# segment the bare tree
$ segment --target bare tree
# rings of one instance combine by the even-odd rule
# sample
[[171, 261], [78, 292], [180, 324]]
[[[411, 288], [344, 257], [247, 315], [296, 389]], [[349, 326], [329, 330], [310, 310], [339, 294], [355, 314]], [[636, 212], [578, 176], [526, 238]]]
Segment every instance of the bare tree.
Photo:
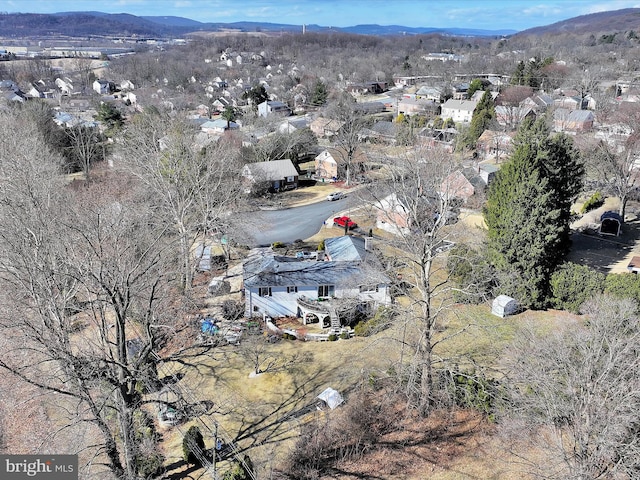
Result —
[[599, 179], [607, 184], [612, 193], [618, 197], [620, 201], [619, 213], [624, 220], [627, 204], [632, 195], [640, 185], [640, 174], [637, 157], [640, 152], [640, 108], [634, 105], [623, 105], [612, 116], [612, 125], [618, 131], [612, 130], [607, 132], [603, 140], [598, 141], [582, 138], [582, 149], [590, 154], [584, 156], [588, 159], [590, 169]]
[[361, 148], [361, 135], [368, 122], [364, 115], [357, 109], [357, 105], [348, 96], [346, 99], [342, 98], [334, 107], [331, 112], [331, 116], [340, 123], [340, 127], [333, 139], [333, 143], [336, 145], [338, 154], [341, 157], [339, 162], [345, 171], [346, 180], [346, 184], [350, 185], [352, 170], [358, 149]]
[[585, 320], [563, 326], [559, 331], [545, 335], [537, 335], [528, 330], [522, 332], [509, 350], [506, 361], [507, 379], [503, 381], [509, 402], [504, 407], [505, 418], [500, 421], [507, 440], [530, 472], [542, 478], [563, 479], [635, 478], [640, 468], [640, 446], [638, 442], [638, 427], [640, 421], [640, 359], [637, 354], [637, 346], [640, 339], [640, 324], [636, 315], [637, 307], [633, 302], [604, 296], [595, 299], [584, 306]]
[[101, 141], [99, 133], [95, 127], [84, 125], [77, 125], [65, 129], [65, 133], [67, 137], [69, 145], [67, 148], [71, 157], [75, 159], [83, 171], [86, 183], [90, 182], [90, 171], [91, 167], [95, 162], [104, 158], [105, 148], [104, 143]]
[[391, 159], [386, 167], [389, 178], [371, 192], [375, 200], [373, 207], [379, 219], [394, 231], [395, 237], [390, 243], [394, 260], [398, 267], [405, 293], [408, 297], [410, 306], [404, 313], [407, 323], [416, 330], [415, 342], [407, 342], [415, 353], [408, 366], [406, 390], [410, 403], [424, 415], [428, 414], [436, 402], [434, 365], [436, 361], [434, 349], [443, 339], [436, 336], [443, 312], [451, 303], [450, 289], [447, 284], [445, 266], [442, 258], [448, 244], [447, 239], [451, 234], [446, 227], [454, 208], [455, 186], [447, 182], [448, 175], [456, 169], [452, 155], [440, 150], [420, 151], [416, 149], [414, 155]]
[[233, 227], [232, 209], [240, 204], [241, 194], [241, 165], [239, 159], [239, 149], [221, 139], [218, 143], [211, 143], [203, 148], [196, 140], [196, 132], [191, 125], [162, 114], [149, 113], [136, 117], [126, 133], [122, 155], [125, 160], [125, 168], [132, 172], [145, 185], [152, 200], [158, 207], [158, 213], [175, 232], [179, 240], [179, 260], [183, 289], [191, 288], [194, 264], [191, 254], [194, 244], [207, 238], [211, 233]]
[[[80, 425], [92, 425], [91, 436], [97, 446], [94, 450], [117, 478], [138, 479], [149, 453], [142, 449], [143, 443], [154, 440], [141, 433], [144, 400], [140, 392], [157, 388], [156, 354], [176, 317], [169, 305], [172, 276], [166, 252], [172, 245], [166, 242], [165, 228], [154, 223], [143, 203], [122, 198], [117, 201], [106, 194], [76, 198], [63, 188], [55, 158], [35, 135], [4, 138], [0, 160], [0, 216], [5, 227], [0, 234], [0, 279], [6, 308], [0, 312], [4, 346], [0, 359], [0, 367], [21, 380], [58, 398], [58, 403], [68, 414], [64, 428]], [[0, 123], [20, 123], [2, 116]]]

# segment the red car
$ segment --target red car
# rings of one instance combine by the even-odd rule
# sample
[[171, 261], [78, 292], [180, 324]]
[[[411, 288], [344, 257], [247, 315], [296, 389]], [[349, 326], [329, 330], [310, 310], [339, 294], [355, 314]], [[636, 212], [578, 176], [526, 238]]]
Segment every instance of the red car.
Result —
[[347, 226], [349, 230], [357, 227], [357, 224], [350, 219], [350, 217], [346, 216], [342, 216], [340, 217], [335, 217], [333, 220], [334, 225], [339, 225], [337, 226], [343, 227]]

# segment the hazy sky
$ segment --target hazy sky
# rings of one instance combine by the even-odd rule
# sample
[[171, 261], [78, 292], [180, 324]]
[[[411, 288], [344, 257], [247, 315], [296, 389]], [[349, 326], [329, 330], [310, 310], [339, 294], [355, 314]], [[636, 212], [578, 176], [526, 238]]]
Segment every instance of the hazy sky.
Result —
[[290, 24], [313, 24], [342, 27], [362, 24], [399, 25], [414, 27], [454, 27], [488, 29], [506, 29], [521, 30], [536, 26], [546, 25], [569, 18], [589, 13], [626, 8], [640, 8], [640, 0], [109, 0], [101, 2], [85, 0], [0, 0], [0, 12], [47, 13], [71, 11], [100, 11], [108, 13], [128, 13], [141, 16], [180, 16], [203, 22], [220, 22], [253, 21]]

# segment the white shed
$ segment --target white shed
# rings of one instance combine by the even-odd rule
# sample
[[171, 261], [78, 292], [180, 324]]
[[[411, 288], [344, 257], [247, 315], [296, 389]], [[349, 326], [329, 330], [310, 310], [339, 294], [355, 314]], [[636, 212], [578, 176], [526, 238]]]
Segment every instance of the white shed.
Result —
[[507, 316], [512, 315], [517, 313], [519, 309], [519, 305], [517, 301], [513, 298], [506, 295], [500, 295], [495, 298], [492, 304], [492, 314], [503, 318]]

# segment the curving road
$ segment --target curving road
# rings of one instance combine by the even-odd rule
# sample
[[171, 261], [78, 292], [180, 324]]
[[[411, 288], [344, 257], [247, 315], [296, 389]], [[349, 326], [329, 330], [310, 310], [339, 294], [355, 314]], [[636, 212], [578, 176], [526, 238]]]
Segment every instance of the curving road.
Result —
[[254, 246], [267, 246], [276, 241], [290, 243], [297, 239], [305, 239], [314, 235], [322, 228], [324, 221], [335, 216], [339, 212], [344, 211], [357, 205], [358, 199], [353, 195], [349, 195], [343, 199], [331, 202], [325, 201], [303, 206], [278, 210], [269, 210], [253, 212], [243, 217], [245, 224], [244, 230], [245, 238], [237, 239], [239, 243]]

